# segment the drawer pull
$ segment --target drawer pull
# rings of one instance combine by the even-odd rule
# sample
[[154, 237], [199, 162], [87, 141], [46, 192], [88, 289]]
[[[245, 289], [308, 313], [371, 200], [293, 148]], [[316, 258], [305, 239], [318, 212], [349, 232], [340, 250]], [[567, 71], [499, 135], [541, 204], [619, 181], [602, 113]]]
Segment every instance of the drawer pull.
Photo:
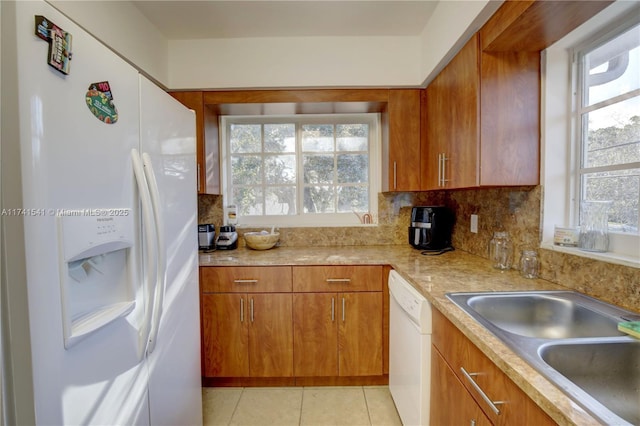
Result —
[[479, 393], [482, 398], [495, 414], [498, 415], [500, 414], [500, 410], [498, 409], [497, 405], [504, 404], [506, 401], [492, 401], [475, 381], [472, 377], [481, 374], [479, 373], [468, 373], [463, 367], [459, 367], [462, 373], [475, 390]]
[[258, 280], [256, 279], [235, 279], [233, 282], [236, 284], [254, 284], [258, 283]]
[[244, 300], [242, 297], [240, 300], [240, 321], [243, 322], [244, 322]]
[[349, 282], [352, 280], [348, 278], [327, 278], [326, 281], [328, 283], [334, 283], [345, 282]]

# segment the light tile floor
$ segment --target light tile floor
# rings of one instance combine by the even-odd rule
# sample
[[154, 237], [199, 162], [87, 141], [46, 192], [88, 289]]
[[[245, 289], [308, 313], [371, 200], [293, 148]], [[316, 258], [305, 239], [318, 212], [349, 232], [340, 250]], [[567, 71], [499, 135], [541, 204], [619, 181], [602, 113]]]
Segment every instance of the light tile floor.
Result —
[[281, 387], [259, 388], [203, 388], [203, 413], [205, 426], [230, 425], [260, 426], [273, 425], [281, 426], [292, 425], [336, 426], [340, 425], [351, 426], [362, 425], [389, 426], [402, 425], [387, 386], [351, 386], [349, 387]]

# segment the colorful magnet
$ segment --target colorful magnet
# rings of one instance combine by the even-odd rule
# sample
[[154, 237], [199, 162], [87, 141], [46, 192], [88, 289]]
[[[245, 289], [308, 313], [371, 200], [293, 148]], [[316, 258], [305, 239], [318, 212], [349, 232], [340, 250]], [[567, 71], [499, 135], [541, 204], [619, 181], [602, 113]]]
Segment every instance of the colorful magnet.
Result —
[[86, 100], [87, 106], [93, 115], [101, 121], [107, 124], [113, 124], [117, 122], [118, 118], [117, 110], [114, 103], [111, 89], [107, 80], [99, 83], [93, 83], [90, 85], [86, 94]]
[[35, 35], [49, 43], [48, 58], [48, 64], [58, 71], [66, 75], [70, 73], [70, 62], [72, 58], [71, 45], [72, 47], [72, 35], [56, 25], [45, 17], [40, 15], [35, 15]]

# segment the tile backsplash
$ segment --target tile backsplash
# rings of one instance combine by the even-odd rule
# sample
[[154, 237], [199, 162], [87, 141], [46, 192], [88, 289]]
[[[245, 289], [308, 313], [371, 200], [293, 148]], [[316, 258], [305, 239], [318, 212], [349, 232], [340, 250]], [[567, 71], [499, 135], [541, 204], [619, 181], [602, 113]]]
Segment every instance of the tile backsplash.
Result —
[[[408, 244], [408, 230], [412, 205], [445, 205], [454, 211], [456, 218], [452, 239], [454, 248], [488, 258], [488, 245], [495, 231], [507, 231], [514, 245], [514, 264], [517, 265], [521, 250], [530, 248], [538, 251], [541, 265], [540, 274], [542, 278], [575, 290], [640, 312], [640, 271], [636, 268], [628, 267], [538, 248], [541, 238], [541, 186], [529, 187], [495, 188], [444, 191], [379, 194], [378, 225], [346, 227], [280, 228], [280, 246], [380, 245]], [[209, 195], [198, 195], [199, 223], [212, 223], [219, 227], [223, 218], [223, 204], [221, 196]], [[478, 233], [470, 233], [470, 214], [478, 215]], [[255, 229], [243, 228], [239, 232], [247, 231]]]

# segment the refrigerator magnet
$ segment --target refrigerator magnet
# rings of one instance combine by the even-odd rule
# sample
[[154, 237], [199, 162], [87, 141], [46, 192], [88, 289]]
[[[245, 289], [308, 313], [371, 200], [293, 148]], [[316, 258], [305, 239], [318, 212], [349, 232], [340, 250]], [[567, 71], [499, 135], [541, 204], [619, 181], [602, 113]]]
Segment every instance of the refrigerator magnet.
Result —
[[93, 83], [90, 85], [86, 94], [86, 103], [88, 108], [93, 115], [101, 121], [107, 124], [113, 124], [117, 122], [118, 118], [117, 110], [113, 101], [113, 98], [110, 86], [107, 80], [99, 83]]
[[61, 73], [68, 75], [70, 71], [70, 62], [72, 58], [71, 45], [72, 47], [72, 35], [56, 25], [45, 17], [41, 15], [35, 15], [35, 34], [40, 38], [48, 42], [49, 46], [48, 53], [48, 64]]

